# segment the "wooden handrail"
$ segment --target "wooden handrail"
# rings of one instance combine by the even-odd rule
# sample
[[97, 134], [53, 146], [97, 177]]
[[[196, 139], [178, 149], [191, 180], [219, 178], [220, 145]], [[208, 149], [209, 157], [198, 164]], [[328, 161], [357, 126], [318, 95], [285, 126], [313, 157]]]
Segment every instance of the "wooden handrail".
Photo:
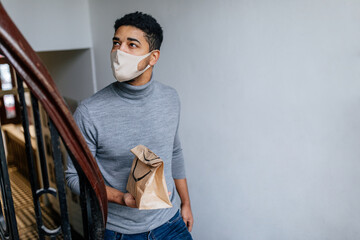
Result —
[[25, 39], [6, 12], [0, 2], [0, 50], [17, 72], [19, 76], [23, 79], [35, 97], [39, 100], [56, 127], [68, 150], [74, 158], [73, 161], [79, 165], [90, 184], [97, 197], [98, 203], [102, 213], [104, 226], [105, 226], [107, 218], [107, 198], [105, 186], [100, 170], [72, 116], [58, 90], [53, 80], [38, 56]]

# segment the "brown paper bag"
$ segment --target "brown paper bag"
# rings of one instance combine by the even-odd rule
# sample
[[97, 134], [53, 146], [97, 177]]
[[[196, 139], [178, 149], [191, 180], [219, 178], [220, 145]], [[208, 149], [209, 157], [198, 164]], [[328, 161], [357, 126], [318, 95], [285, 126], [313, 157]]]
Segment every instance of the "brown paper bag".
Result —
[[126, 189], [129, 193], [133, 195], [136, 201], [136, 205], [140, 210], [147, 209], [153, 209], [168, 208], [172, 207], [169, 197], [167, 187], [164, 176], [164, 164], [162, 160], [154, 153], [146, 147], [142, 145], [138, 145], [130, 151], [135, 155], [132, 165]]

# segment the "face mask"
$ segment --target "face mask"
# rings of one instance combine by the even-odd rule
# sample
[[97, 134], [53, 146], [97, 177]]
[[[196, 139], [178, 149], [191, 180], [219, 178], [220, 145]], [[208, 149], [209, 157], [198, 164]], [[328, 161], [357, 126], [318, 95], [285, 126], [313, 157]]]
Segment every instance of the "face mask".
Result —
[[119, 50], [118, 50], [111, 52], [111, 65], [113, 72], [114, 77], [120, 82], [131, 80], [137, 77], [147, 70], [150, 66], [149, 64], [145, 69], [144, 69], [140, 71], [138, 69], [138, 64], [144, 59], [149, 56], [150, 56], [151, 52], [145, 55], [141, 56], [137, 56], [129, 54]]

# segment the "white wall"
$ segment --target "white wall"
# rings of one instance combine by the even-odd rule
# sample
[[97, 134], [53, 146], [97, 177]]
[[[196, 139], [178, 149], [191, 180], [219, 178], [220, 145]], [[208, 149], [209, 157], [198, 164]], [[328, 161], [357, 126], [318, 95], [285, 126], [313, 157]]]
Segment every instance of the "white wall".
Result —
[[360, 189], [357, 185], [360, 181], [360, 65], [360, 1], [353, 0], [257, 1], [244, 0], [172, 1], [161, 0], [147, 1], [100, 1], [90, 0], [91, 27], [95, 53], [98, 90], [114, 80], [110, 68], [109, 56], [114, 20], [128, 12], [139, 10], [152, 14], [163, 25], [165, 37], [160, 60], [153, 76], [158, 80], [175, 87], [179, 92], [182, 102], [182, 116], [180, 129], [187, 167], [187, 172], [195, 220], [193, 235], [195, 239], [296, 240], [317, 240], [360, 239]]
[[59, 1], [53, 0], [2, 0], [1, 2], [9, 15], [28, 41], [35, 51], [41, 51], [64, 50], [82, 48], [88, 48], [92, 46], [89, 19], [89, 8], [87, 0], [78, 0], [74, 1], [70, 0], [63, 0]]
[[73, 99], [77, 101], [80, 101], [91, 96], [95, 91], [93, 87], [92, 78], [91, 51], [90, 49], [84, 49], [80, 50], [57, 51], [43, 52], [39, 52], [38, 54], [42, 60], [48, 70], [60, 92], [62, 96]]
[[91, 96], [96, 90], [95, 72], [93, 54], [88, 0], [79, 0], [75, 1], [67, 0], [58, 1], [50, 0], [2, 0], [1, 2], [8, 14], [35, 51], [37, 51], [63, 96], [74, 99], [78, 101]]

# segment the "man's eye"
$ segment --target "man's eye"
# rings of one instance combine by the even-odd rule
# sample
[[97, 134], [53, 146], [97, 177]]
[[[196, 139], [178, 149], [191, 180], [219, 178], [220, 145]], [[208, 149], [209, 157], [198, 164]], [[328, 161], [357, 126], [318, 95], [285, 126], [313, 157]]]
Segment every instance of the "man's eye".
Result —
[[137, 47], [137, 45], [133, 43], [128, 44], [132, 47]]
[[113, 42], [114, 47], [116, 45], [120, 45], [119, 42]]

